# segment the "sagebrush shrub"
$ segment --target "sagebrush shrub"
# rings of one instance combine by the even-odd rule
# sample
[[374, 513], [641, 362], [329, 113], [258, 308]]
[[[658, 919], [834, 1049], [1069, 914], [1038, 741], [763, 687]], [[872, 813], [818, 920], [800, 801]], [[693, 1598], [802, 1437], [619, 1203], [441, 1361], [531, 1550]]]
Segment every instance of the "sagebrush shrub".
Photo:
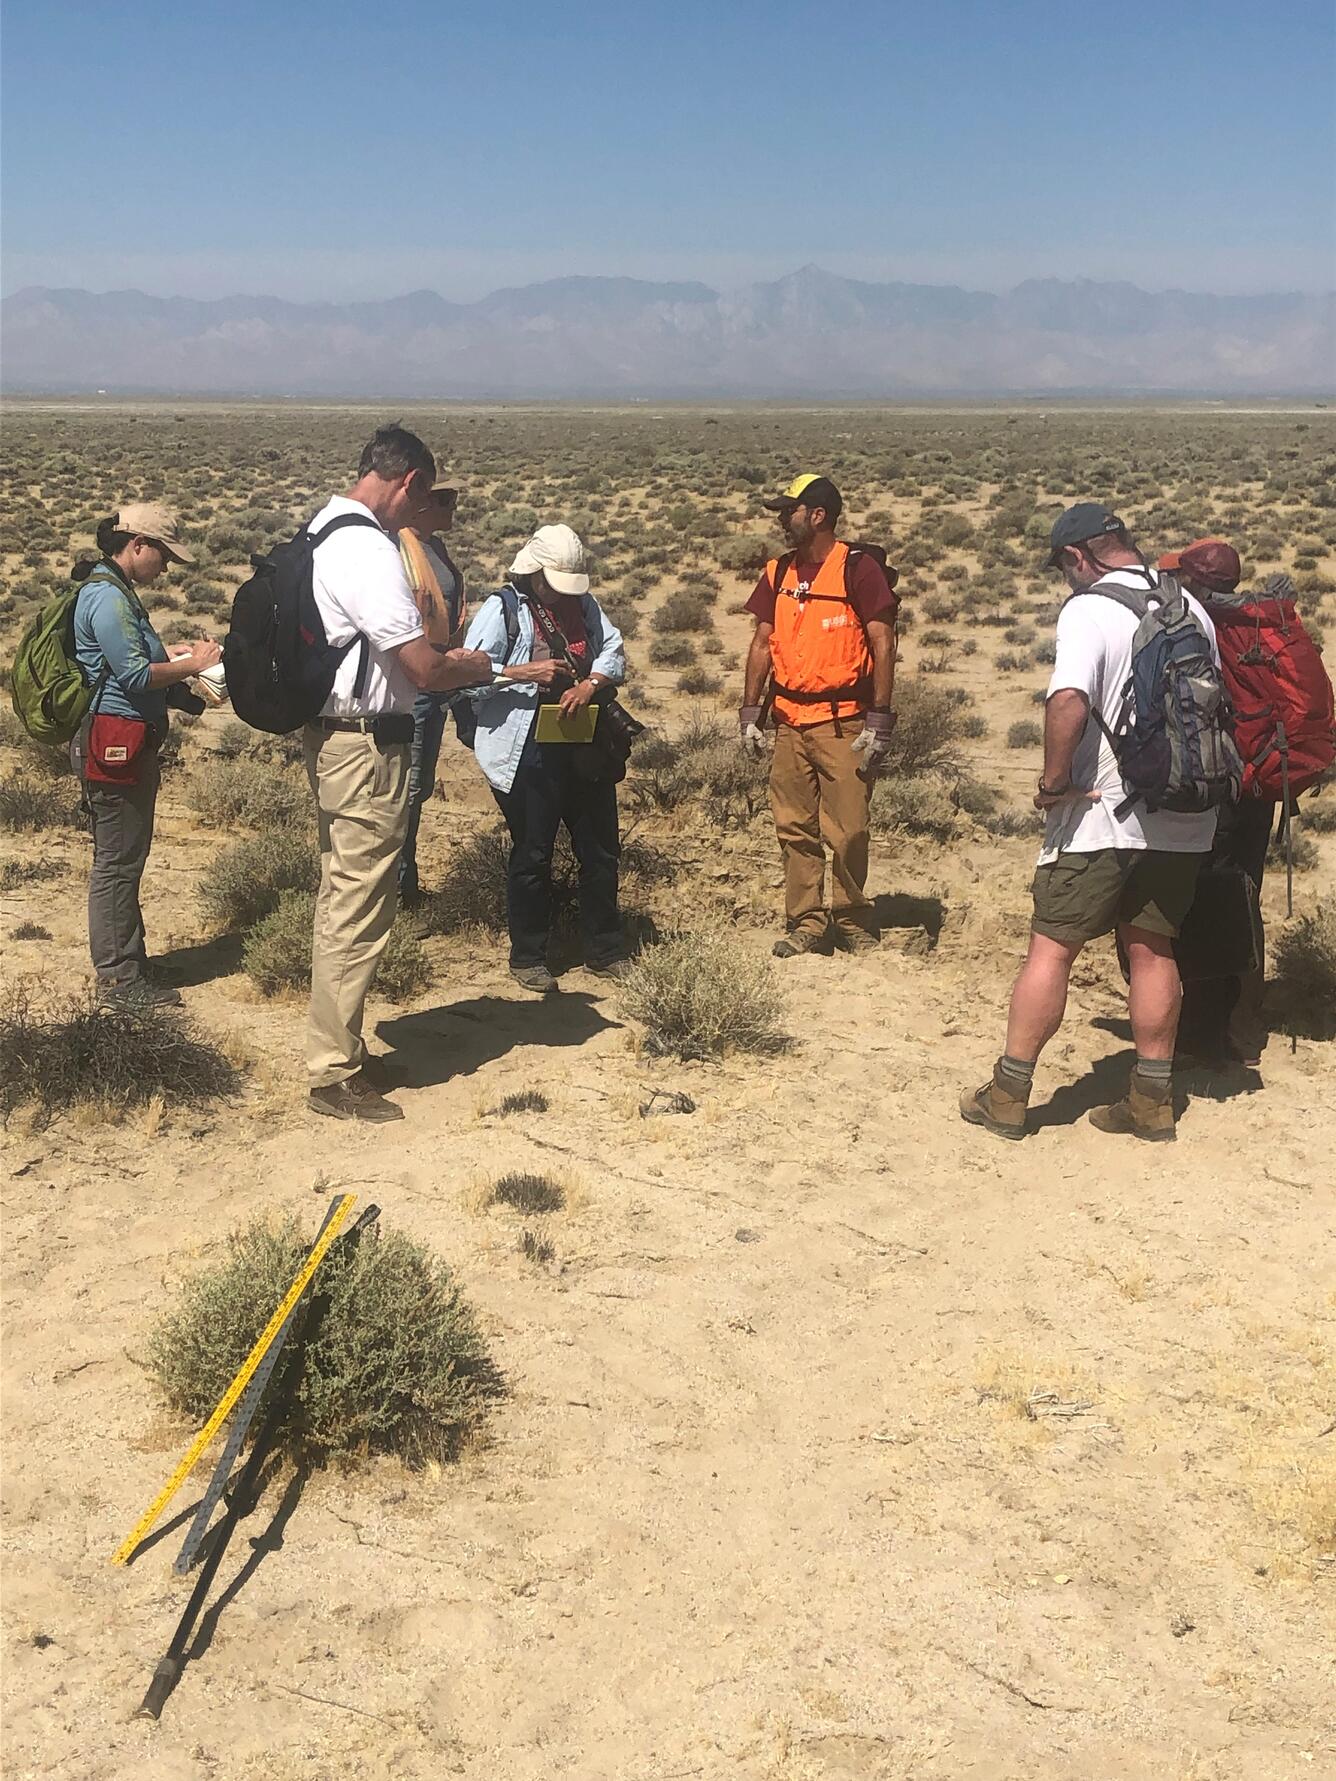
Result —
[[314, 823], [313, 799], [304, 776], [245, 754], [236, 758], [214, 758], [196, 767], [190, 775], [186, 794], [201, 823], [221, 828], [236, 825], [257, 829], [286, 826], [310, 828]]
[[[280, 1427], [278, 1441], [302, 1457], [360, 1458], [375, 1453], [393, 1453], [412, 1466], [456, 1456], [463, 1440], [476, 1428], [501, 1384], [474, 1315], [443, 1259], [399, 1231], [376, 1235], [374, 1227], [354, 1245], [338, 1239], [317, 1274], [314, 1290], [325, 1305], [305, 1349], [299, 1383]], [[293, 1218], [274, 1229], [258, 1221], [231, 1236], [225, 1258], [182, 1283], [175, 1306], [160, 1319], [149, 1338], [145, 1365], [169, 1405], [198, 1423], [206, 1418], [260, 1334], [300, 1266], [311, 1242]]]
[[1330, 1037], [1336, 1034], [1336, 897], [1329, 897], [1282, 929], [1276, 937], [1272, 947], [1277, 983], [1282, 999], [1303, 1017], [1300, 1025], [1315, 1036]]
[[1010, 725], [1007, 732], [1007, 746], [1011, 749], [1031, 748], [1043, 743], [1043, 730], [1041, 725], [1033, 720], [1019, 720]]
[[80, 820], [78, 795], [72, 784], [58, 779], [46, 779], [39, 782], [17, 774], [0, 782], [0, 828], [15, 832], [36, 832], [53, 828], [76, 826]]
[[[242, 952], [242, 966], [261, 993], [267, 996], [306, 989], [310, 984], [315, 900], [313, 893], [291, 890], [281, 894], [275, 907], [247, 933]], [[391, 1001], [406, 1001], [431, 982], [433, 974], [429, 961], [413, 931], [401, 920], [396, 920], [376, 972], [375, 990]]]
[[786, 1049], [790, 1042], [783, 1026], [783, 1002], [770, 962], [738, 944], [736, 935], [716, 930], [680, 932], [643, 951], [616, 987], [620, 1011], [644, 1025], [646, 1049], [687, 1059], [714, 1059], [735, 1050], [769, 1056]]
[[31, 983], [21, 980], [9, 986], [0, 1005], [0, 1116], [7, 1118], [16, 1108], [31, 1106], [43, 1122], [80, 1104], [95, 1105], [112, 1117], [159, 1095], [192, 1106], [233, 1093], [241, 1082], [238, 1068], [192, 1020], [179, 1012], [117, 1005], [100, 1006], [92, 993], [39, 1000]]
[[271, 829], [239, 841], [220, 851], [206, 868], [200, 879], [198, 896], [210, 920], [223, 931], [248, 929], [276, 909], [283, 893], [290, 891], [314, 892], [319, 885], [320, 861], [314, 844], [306, 835], [283, 829]]

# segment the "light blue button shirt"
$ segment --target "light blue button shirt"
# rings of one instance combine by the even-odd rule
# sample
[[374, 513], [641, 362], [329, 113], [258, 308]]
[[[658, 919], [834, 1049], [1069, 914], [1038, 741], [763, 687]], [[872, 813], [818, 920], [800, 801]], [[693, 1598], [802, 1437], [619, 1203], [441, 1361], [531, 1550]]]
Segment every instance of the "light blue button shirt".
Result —
[[[473, 752], [488, 782], [501, 793], [510, 791], [541, 700], [552, 700], [551, 692], [535, 684], [504, 682], [496, 686], [458, 695], [474, 704], [478, 723]], [[618, 685], [626, 678], [623, 637], [590, 593], [581, 597], [591, 661], [589, 670]], [[504, 604], [500, 593], [489, 596], [475, 612], [462, 647], [486, 651], [497, 669], [506, 664], [507, 639]], [[509, 656], [509, 665], [523, 665], [533, 659], [534, 623], [526, 601], [519, 600], [518, 635]]]

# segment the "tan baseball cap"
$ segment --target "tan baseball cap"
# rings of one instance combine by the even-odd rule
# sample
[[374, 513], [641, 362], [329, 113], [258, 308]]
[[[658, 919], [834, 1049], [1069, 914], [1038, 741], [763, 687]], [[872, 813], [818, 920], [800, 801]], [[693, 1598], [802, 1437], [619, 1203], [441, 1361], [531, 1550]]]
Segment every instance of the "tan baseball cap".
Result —
[[130, 534], [149, 538], [165, 547], [173, 560], [191, 566], [195, 559], [180, 541], [180, 528], [177, 516], [163, 504], [155, 502], [140, 502], [122, 507], [116, 516], [116, 529]]

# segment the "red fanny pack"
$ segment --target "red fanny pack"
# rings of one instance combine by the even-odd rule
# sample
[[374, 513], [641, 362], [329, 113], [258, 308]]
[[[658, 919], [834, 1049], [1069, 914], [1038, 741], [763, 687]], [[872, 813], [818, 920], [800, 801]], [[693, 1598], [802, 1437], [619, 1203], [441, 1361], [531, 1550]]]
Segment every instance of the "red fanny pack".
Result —
[[83, 774], [88, 781], [121, 786], [137, 784], [142, 774], [145, 758], [156, 744], [156, 728], [147, 721], [106, 714], [95, 714], [90, 724]]

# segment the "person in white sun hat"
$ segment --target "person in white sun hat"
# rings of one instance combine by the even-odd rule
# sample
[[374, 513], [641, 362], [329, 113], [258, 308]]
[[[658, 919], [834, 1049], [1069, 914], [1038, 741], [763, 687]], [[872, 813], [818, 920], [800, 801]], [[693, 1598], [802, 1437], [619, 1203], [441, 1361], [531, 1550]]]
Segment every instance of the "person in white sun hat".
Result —
[[625, 679], [623, 637], [590, 592], [583, 542], [568, 525], [542, 525], [514, 557], [506, 586], [483, 601], [469, 627], [464, 648], [485, 651], [493, 662], [493, 687], [465, 694], [477, 723], [473, 750], [506, 821], [512, 844], [506, 883], [511, 975], [525, 990], [544, 995], [558, 988], [546, 960], [552, 914], [552, 855], [560, 826], [566, 825], [579, 866], [580, 922], [587, 969], [615, 977], [626, 967], [617, 897], [620, 850], [616, 786], [593, 739], [598, 719], [597, 694]]

